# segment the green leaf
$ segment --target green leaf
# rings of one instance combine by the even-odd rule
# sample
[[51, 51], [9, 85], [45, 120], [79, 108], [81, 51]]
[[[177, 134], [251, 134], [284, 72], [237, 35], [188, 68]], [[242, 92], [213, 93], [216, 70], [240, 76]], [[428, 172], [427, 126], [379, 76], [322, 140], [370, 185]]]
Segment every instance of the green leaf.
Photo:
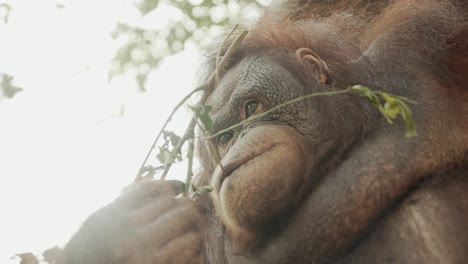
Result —
[[399, 108], [398, 104], [393, 104], [385, 103], [384, 108], [385, 115], [391, 120], [394, 120], [400, 112], [400, 106]]
[[12, 98], [19, 92], [23, 91], [23, 89], [14, 85], [13, 86], [13, 81], [14, 77], [10, 75], [2, 73], [0, 73], [0, 80], [1, 78], [0, 87], [0, 95], [2, 94], [6, 97], [11, 99]]
[[212, 111], [213, 107], [209, 105], [198, 105], [194, 106], [190, 106], [190, 107], [195, 114], [199, 119], [203, 126], [206, 131], [209, 131], [213, 129], [214, 123], [209, 114]]
[[207, 186], [196, 186], [196, 185], [192, 183], [191, 186], [192, 186], [192, 190], [194, 191], [196, 195], [200, 195], [202, 194], [211, 192], [213, 189], [213, 187], [211, 186], [205, 185]]
[[415, 124], [412, 113], [410, 109], [407, 105], [407, 104], [401, 101], [399, 103], [402, 117], [406, 125], [407, 129], [407, 131], [405, 135], [407, 138], [411, 138], [417, 136], [417, 132]]
[[350, 88], [350, 90], [351, 90], [358, 94], [365, 96], [367, 96], [367, 94], [372, 93], [371, 89], [365, 86], [361, 85], [355, 85]]
[[391, 95], [383, 92], [379, 93], [384, 100], [385, 102], [383, 109], [386, 115], [391, 119], [395, 119], [400, 112], [400, 106], [398, 103], [398, 99]]
[[[181, 139], [182, 138], [173, 132], [164, 130], [163, 132], [163, 136], [164, 142], [159, 148], [159, 152], [156, 156], [160, 163], [164, 165], [168, 164], [175, 163], [176, 159], [178, 161], [182, 161], [182, 154], [180, 150], [176, 153], [174, 153], [175, 148]], [[172, 148], [168, 147], [171, 145]]]
[[163, 131], [163, 135], [165, 140], [169, 140], [172, 146], [175, 147], [176, 147], [179, 142], [181, 139], [182, 138], [173, 132], [171, 131]]
[[382, 98], [385, 102], [394, 105], [392, 104], [397, 104], [399, 99], [397, 96], [394, 96], [384, 92], [378, 92]]
[[166, 147], [159, 147], [159, 152], [156, 156], [160, 163], [164, 165], [173, 163], [175, 162], [175, 158], [171, 153]]
[[[407, 128], [407, 131], [405, 135], [408, 138], [413, 137], [417, 135], [416, 127], [413, 118], [411, 110], [405, 102], [412, 103], [414, 104], [415, 102], [404, 97], [392, 95], [384, 92], [377, 91], [373, 91], [369, 88], [361, 85], [356, 85], [349, 88], [352, 92], [357, 94], [368, 99], [380, 112], [384, 117], [389, 124], [393, 124], [393, 120], [395, 120], [399, 113], [404, 121]], [[381, 99], [385, 102], [383, 106], [381, 103]]]
[[370, 88], [360, 85], [355, 85], [350, 88], [353, 92], [363, 97], [365, 97], [375, 106], [380, 110], [382, 111], [383, 109], [381, 105], [380, 101], [378, 97]]

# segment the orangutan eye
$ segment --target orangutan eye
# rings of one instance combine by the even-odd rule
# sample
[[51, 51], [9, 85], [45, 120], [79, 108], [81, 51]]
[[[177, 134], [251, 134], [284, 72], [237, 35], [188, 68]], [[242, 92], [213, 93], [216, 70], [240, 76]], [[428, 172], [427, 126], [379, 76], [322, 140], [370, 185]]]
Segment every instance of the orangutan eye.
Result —
[[262, 108], [262, 104], [257, 100], [253, 99], [250, 99], [245, 102], [243, 107], [244, 109], [245, 120], [251, 116], [260, 112]]
[[231, 132], [227, 132], [222, 134], [217, 137], [217, 141], [218, 145], [223, 145], [227, 143], [231, 140], [233, 136]]

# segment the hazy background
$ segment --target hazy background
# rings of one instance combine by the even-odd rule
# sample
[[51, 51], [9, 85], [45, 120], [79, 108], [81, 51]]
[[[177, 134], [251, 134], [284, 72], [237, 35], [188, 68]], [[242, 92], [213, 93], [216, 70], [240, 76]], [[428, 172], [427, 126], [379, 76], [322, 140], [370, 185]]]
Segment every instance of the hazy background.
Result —
[[[132, 181], [158, 130], [178, 100], [195, 86], [195, 75], [203, 48], [231, 20], [255, 20], [269, 1], [180, 0], [176, 1], [152, 0], [79, 0], [71, 1], [35, 0], [0, 1], [0, 211], [0, 263], [19, 263], [11, 258], [16, 253], [31, 251], [38, 254], [55, 245], [62, 246], [90, 213], [113, 200], [125, 185]], [[189, 111], [183, 110], [169, 129], [177, 131], [183, 130]], [[171, 178], [184, 177], [185, 168], [176, 168]], [[152, 163], [158, 165], [153, 156]]]

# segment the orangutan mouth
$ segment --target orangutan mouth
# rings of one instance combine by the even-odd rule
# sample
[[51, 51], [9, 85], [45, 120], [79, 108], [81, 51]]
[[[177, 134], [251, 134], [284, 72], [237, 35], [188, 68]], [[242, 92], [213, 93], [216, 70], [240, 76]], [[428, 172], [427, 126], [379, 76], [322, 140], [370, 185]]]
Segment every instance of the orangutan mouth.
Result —
[[221, 186], [226, 178], [232, 175], [232, 173], [244, 165], [251, 162], [257, 158], [258, 157], [264, 154], [273, 150], [278, 144], [279, 143], [275, 143], [268, 146], [266, 146], [255, 151], [253, 151], [243, 156], [238, 158], [227, 164], [222, 166], [222, 174], [220, 177], [219, 182], [220, 186]]

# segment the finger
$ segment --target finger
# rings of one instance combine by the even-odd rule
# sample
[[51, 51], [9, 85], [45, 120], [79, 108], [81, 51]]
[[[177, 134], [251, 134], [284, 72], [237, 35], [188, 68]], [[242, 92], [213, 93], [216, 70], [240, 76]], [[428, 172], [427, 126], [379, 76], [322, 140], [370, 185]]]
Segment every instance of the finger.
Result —
[[180, 194], [184, 191], [185, 185], [185, 183], [181, 181], [177, 180], [166, 180], [165, 183], [169, 184], [172, 189], [173, 195], [175, 196]]
[[169, 211], [165, 214], [159, 217], [149, 224], [147, 226], [144, 231], [147, 238], [155, 248], [159, 248], [174, 238], [180, 236], [189, 231], [195, 231], [199, 229], [199, 225], [201, 221], [201, 217], [199, 212], [196, 206], [192, 205], [177, 208]]
[[202, 237], [201, 233], [197, 232], [190, 232], [168, 242], [165, 246], [160, 249], [157, 253], [154, 261], [157, 263], [175, 263], [186, 264], [190, 263], [197, 264], [203, 263], [202, 254]]
[[138, 209], [130, 213], [129, 220], [131, 225], [138, 226], [146, 224], [150, 222], [163, 215], [178, 205], [178, 201], [173, 197], [160, 197]]
[[134, 183], [124, 189], [120, 197], [115, 201], [129, 208], [137, 208], [147, 204], [156, 198], [166, 196], [175, 196], [179, 194], [183, 191], [184, 187], [184, 183], [180, 181], [173, 180], [169, 181], [155, 180], [156, 181], [144, 182], [140, 182]]
[[184, 188], [184, 183], [180, 181], [176, 180], [155, 180], [153, 181], [137, 182], [130, 185], [124, 188], [123, 193], [146, 193], [158, 196], [158, 195], [162, 195], [175, 196], [183, 192]]

